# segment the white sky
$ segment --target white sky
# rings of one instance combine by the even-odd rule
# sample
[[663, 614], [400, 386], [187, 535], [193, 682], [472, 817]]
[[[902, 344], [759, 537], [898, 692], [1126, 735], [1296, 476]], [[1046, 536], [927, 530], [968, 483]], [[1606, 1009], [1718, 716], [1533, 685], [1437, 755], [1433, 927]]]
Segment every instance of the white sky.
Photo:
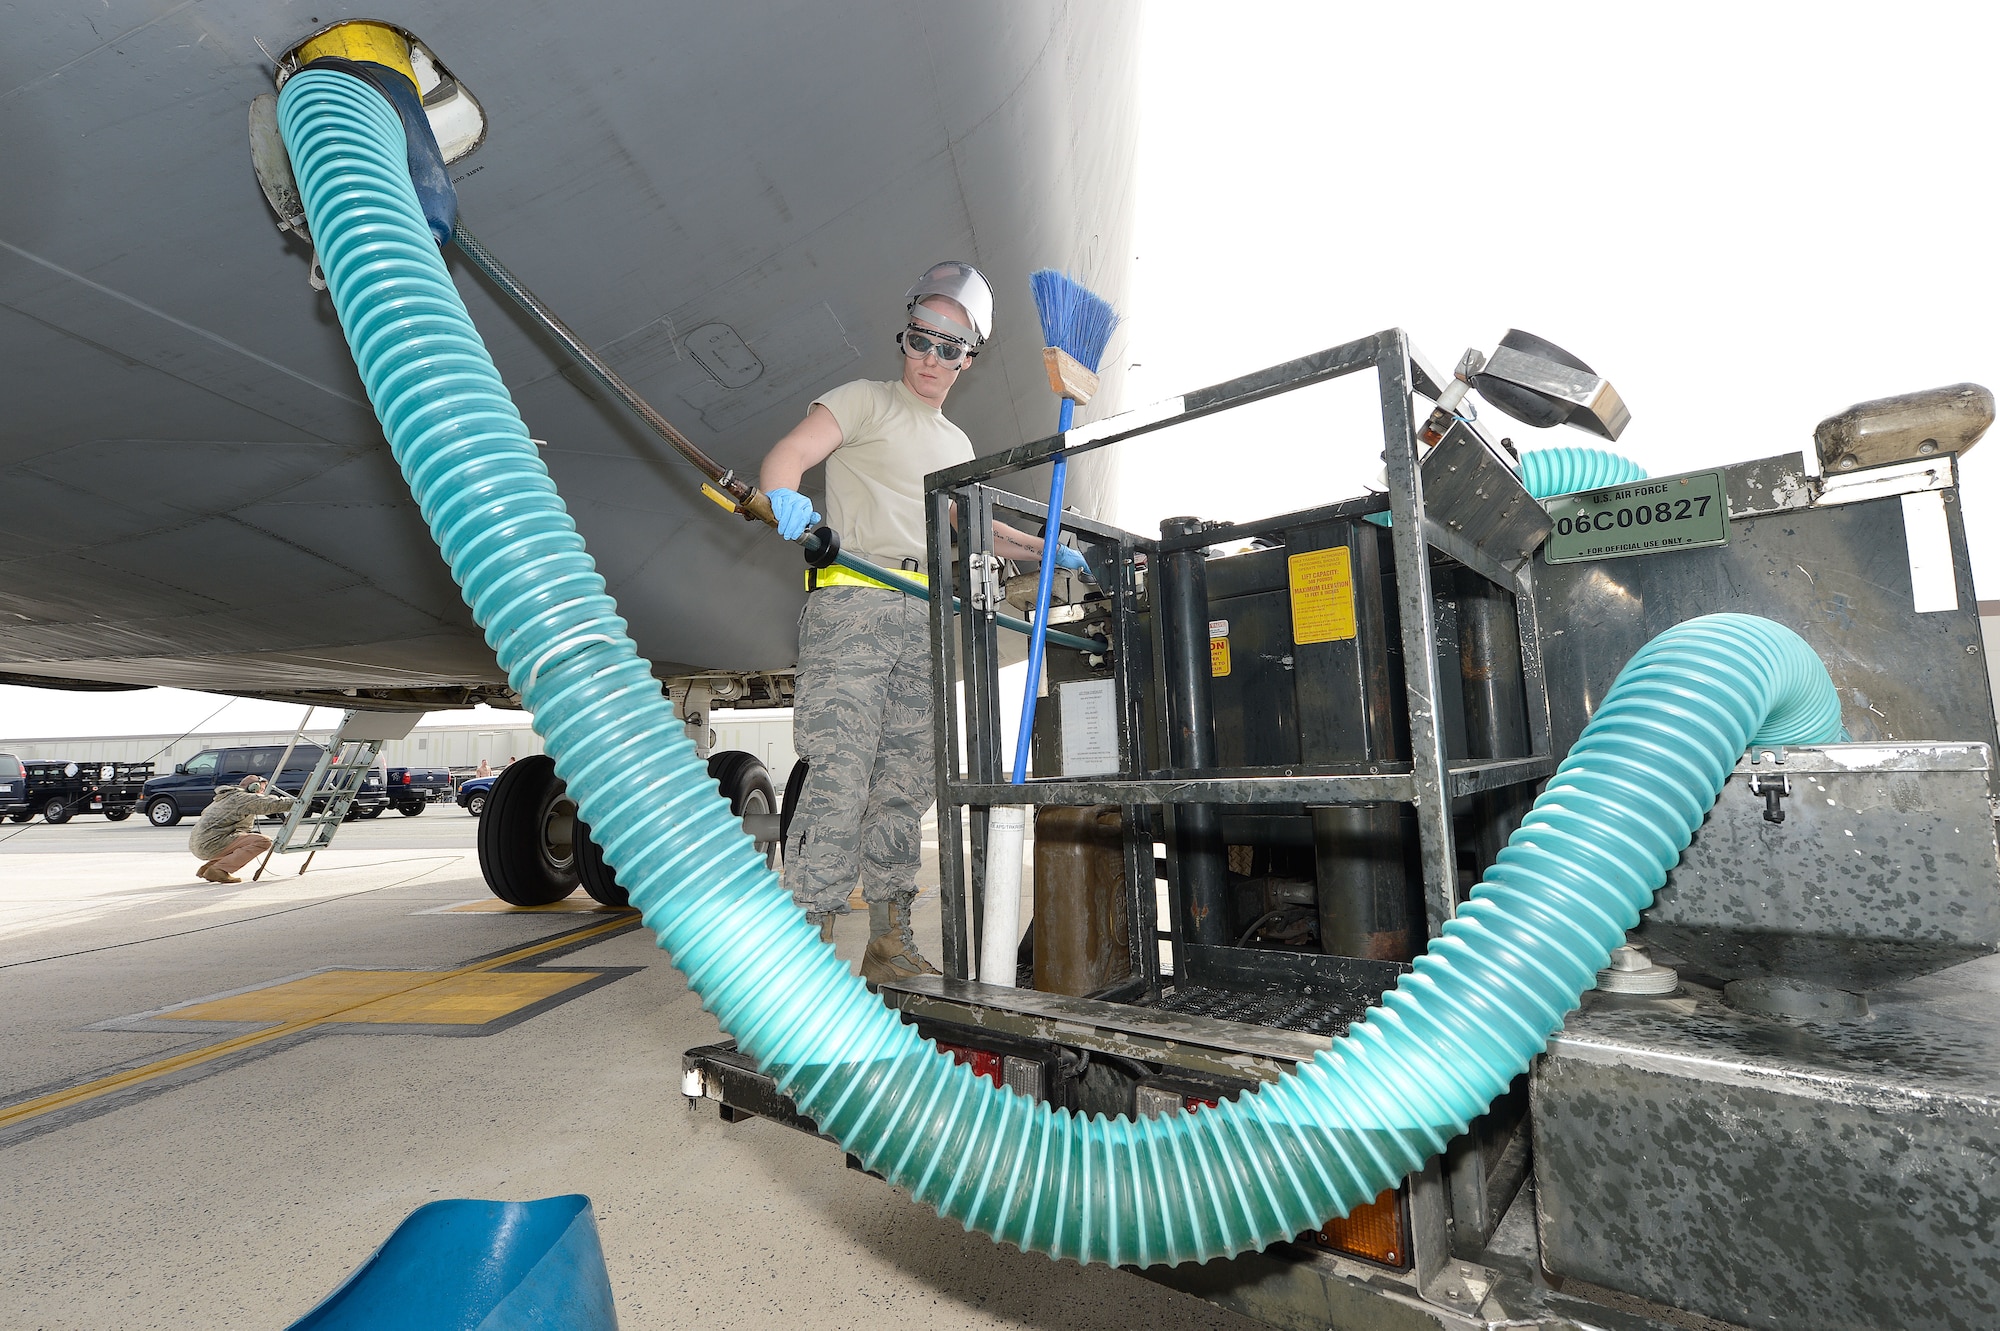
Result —
[[[1969, 379], [2000, 386], [2000, 327], [1995, 318], [1993, 57], [2000, 7], [1989, 5], [1592, 4], [1230, 5], [1155, 3], [1148, 8], [1137, 276], [1125, 343], [1137, 404], [1397, 325], [1442, 369], [1515, 325], [1562, 345], [1613, 381], [1634, 415], [1619, 448], [1658, 475], [1808, 448], [1815, 423], [1859, 400]], [[1124, 450], [1116, 522], [1143, 531], [1174, 511], [1241, 520], [1350, 496], [1380, 463], [1371, 376], [1249, 427], [1215, 424], [1201, 440]], [[2000, 445], [1987, 444], [1963, 468], [1974, 568], [1987, 595], [2000, 595], [2000, 531], [1978, 514], [2000, 515]], [[1505, 425], [1520, 446], [1598, 442], [1575, 431]]]
[[[1228, 5], [1151, 0], [1146, 9], [1138, 253], [1126, 328], [1112, 349], [1129, 360], [1132, 406], [1396, 325], [1442, 369], [1516, 325], [1565, 346], [1614, 382], [1634, 414], [1619, 448], [1659, 475], [1806, 448], [1818, 420], [1866, 398], [1968, 380], [2000, 385], [1991, 62], [2000, 32], [2000, 7], [1988, 4], [1616, 6], [1601, 4]], [[1176, 511], [1241, 520], [1352, 495], [1379, 465], [1372, 379], [1356, 379], [1123, 450], [1113, 522], [1144, 531]], [[0, 687], [0, 736], [176, 732], [197, 723], [223, 701], [177, 691], [92, 696]], [[1984, 595], [2000, 596], [2000, 521], [2000, 457], [1990, 443], [1963, 464], [1974, 568]], [[299, 707], [236, 701], [214, 725], [272, 729], [296, 724]], [[1522, 446], [1593, 441], [1573, 431], [1537, 432], [1507, 425]]]

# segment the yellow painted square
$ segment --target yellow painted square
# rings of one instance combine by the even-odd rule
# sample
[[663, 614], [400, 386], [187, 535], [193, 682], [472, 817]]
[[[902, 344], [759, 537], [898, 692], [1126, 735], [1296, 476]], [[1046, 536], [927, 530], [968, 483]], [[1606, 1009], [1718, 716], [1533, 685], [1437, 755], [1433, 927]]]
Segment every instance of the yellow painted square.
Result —
[[161, 1020], [281, 1023], [315, 1019], [376, 1024], [486, 1024], [596, 977], [595, 973], [530, 971], [459, 974], [452, 972], [334, 970], [159, 1014]]
[[1229, 639], [1226, 635], [1220, 636], [1211, 635], [1210, 641], [1211, 677], [1221, 678], [1229, 676], [1231, 672], [1231, 660]]
[[442, 981], [394, 994], [338, 1016], [340, 1022], [399, 1024], [455, 1024], [480, 1025], [502, 1018], [598, 976], [592, 973], [525, 971], [521, 972], [484, 972], [451, 977]]
[[184, 1021], [287, 1022], [321, 1017], [379, 999], [428, 981], [441, 979], [451, 972], [374, 971], [330, 970], [243, 993], [161, 1013], [158, 1019]]
[[1294, 642], [1300, 645], [1323, 642], [1353, 640], [1357, 632], [1350, 550], [1344, 546], [1330, 549], [1293, 554], [1287, 558]]

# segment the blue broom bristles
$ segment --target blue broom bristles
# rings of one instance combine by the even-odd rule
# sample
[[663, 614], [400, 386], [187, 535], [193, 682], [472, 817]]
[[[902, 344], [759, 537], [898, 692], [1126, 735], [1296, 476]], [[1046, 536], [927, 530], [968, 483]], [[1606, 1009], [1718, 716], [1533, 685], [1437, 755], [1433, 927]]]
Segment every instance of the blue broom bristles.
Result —
[[1091, 291], [1077, 278], [1050, 268], [1033, 272], [1029, 278], [1046, 345], [1061, 349], [1090, 371], [1096, 372], [1111, 336], [1119, 324], [1119, 317], [1108, 301]]

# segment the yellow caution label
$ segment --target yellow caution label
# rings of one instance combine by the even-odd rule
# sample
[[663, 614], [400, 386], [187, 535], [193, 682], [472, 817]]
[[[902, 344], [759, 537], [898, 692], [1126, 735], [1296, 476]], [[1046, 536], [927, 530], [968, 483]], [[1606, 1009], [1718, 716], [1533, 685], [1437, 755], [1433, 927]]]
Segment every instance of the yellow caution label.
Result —
[[1212, 677], [1227, 677], [1231, 672], [1231, 662], [1228, 620], [1210, 621], [1210, 652]]
[[1288, 569], [1294, 643], [1300, 645], [1323, 642], [1353, 640], [1357, 634], [1350, 550], [1346, 546], [1290, 555]]

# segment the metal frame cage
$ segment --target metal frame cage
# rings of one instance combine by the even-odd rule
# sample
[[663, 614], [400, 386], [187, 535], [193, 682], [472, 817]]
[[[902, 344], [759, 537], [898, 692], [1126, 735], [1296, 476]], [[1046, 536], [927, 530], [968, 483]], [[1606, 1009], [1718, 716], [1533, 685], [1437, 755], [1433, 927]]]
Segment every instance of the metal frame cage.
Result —
[[[1402, 329], [1391, 329], [1188, 394], [1180, 399], [933, 473], [927, 480], [940, 868], [946, 973], [967, 980], [978, 951], [989, 809], [997, 805], [1117, 805], [1123, 807], [1127, 887], [1156, 882], [1155, 838], [1166, 842], [1170, 928], [1160, 933], [1154, 891], [1129, 890], [1132, 993], [1159, 987], [1159, 941], [1170, 941], [1176, 977], [1224, 979], [1248, 960], [1346, 986], [1376, 966], [1382, 988], [1402, 966], [1325, 955], [1234, 952], [1183, 927], [1190, 876], [1222, 869], [1204, 862], [1218, 806], [1403, 804], [1413, 807], [1420, 841], [1425, 922], [1433, 937], [1453, 915], [1460, 896], [1452, 801], [1538, 782], [1554, 770], [1531, 570], [1534, 541], [1480, 541], [1482, 513], [1540, 511], [1475, 426], [1455, 418], [1429, 452], [1421, 452], [1415, 395], [1435, 399], [1449, 381], [1422, 362]], [[1047, 525], [1048, 507], [993, 485], [1063, 455], [1070, 458], [1372, 368], [1377, 373], [1388, 492], [1252, 522], [1224, 524], [1171, 520], [1151, 539], [1069, 512], [1056, 515], [1057, 531], [1077, 537], [1109, 600], [1100, 628], [1115, 685], [1118, 772], [1104, 777], [1043, 776], [1012, 786], [1003, 768], [997, 627], [1001, 590], [992, 523], [1000, 513]], [[1207, 633], [1204, 552], [1213, 545], [1383, 512], [1389, 513], [1410, 757], [1406, 760], [1219, 769], [1207, 736]], [[1510, 594], [1527, 712], [1526, 755], [1482, 761], [1449, 761], [1439, 715], [1438, 627], [1432, 614], [1434, 557], [1442, 555]], [[1145, 692], [1156, 679], [1164, 688], [1166, 743], [1146, 723]], [[965, 715], [962, 741], [954, 703], [962, 683]]]

